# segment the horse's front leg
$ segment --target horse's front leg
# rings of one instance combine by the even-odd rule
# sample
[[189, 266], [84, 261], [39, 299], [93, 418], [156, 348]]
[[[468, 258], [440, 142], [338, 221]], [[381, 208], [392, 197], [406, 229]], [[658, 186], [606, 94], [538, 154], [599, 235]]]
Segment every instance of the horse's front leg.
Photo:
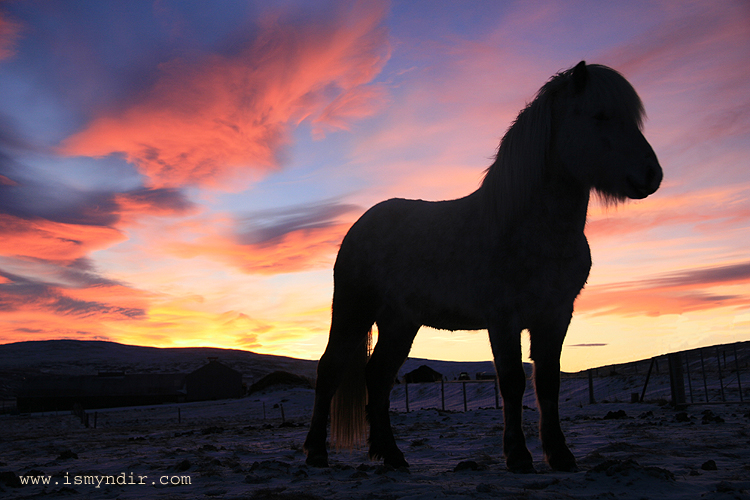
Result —
[[568, 447], [563, 433], [560, 426], [558, 408], [560, 381], [560, 355], [564, 339], [571, 316], [567, 318], [539, 325], [530, 329], [531, 357], [534, 362], [534, 379], [538, 406], [540, 413], [540, 436], [546, 461], [553, 469], [561, 471], [576, 471], [577, 467], [575, 459]]
[[399, 369], [408, 356], [414, 338], [420, 326], [412, 324], [390, 311], [385, 311], [377, 321], [379, 334], [377, 343], [366, 368], [366, 375], [368, 394], [367, 414], [370, 425], [370, 447], [369, 454], [372, 459], [383, 459], [384, 464], [399, 468], [408, 466], [403, 454], [398, 448], [393, 433], [389, 417], [390, 393]]
[[489, 334], [500, 390], [503, 400], [504, 431], [503, 442], [507, 468], [512, 472], [521, 473], [535, 473], [532, 457], [526, 446], [526, 442], [522, 427], [522, 401], [525, 390], [526, 378], [522, 363], [520, 337], [521, 329], [516, 317], [506, 318], [494, 325], [490, 325]]

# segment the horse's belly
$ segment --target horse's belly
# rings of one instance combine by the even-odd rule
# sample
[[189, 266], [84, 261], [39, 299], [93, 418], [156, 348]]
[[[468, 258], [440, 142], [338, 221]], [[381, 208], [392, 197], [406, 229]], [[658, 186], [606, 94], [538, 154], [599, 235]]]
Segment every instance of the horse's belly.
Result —
[[428, 326], [435, 329], [455, 331], [458, 330], [478, 330], [487, 328], [486, 322], [473, 317], [452, 313], [439, 313], [428, 317], [421, 321], [424, 326]]
[[486, 320], [487, 315], [478, 302], [467, 298], [465, 294], [460, 293], [451, 293], [447, 290], [441, 290], [429, 287], [405, 297], [401, 305], [407, 309], [407, 314], [412, 317], [414, 321], [422, 325], [443, 330], [479, 330], [487, 327]]

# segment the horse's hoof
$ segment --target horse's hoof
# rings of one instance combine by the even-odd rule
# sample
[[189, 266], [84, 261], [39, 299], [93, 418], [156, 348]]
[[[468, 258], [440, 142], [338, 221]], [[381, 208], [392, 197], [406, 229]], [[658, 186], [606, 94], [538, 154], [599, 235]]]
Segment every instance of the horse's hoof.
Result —
[[518, 474], [533, 474], [537, 472], [533, 465], [533, 462], [529, 453], [529, 457], [524, 457], [520, 459], [507, 459], [506, 464], [507, 470], [513, 473]]
[[402, 469], [408, 469], [409, 465], [403, 457], [395, 457], [397, 458], [385, 459], [384, 461], [384, 465], [390, 466], [397, 470]]
[[320, 468], [325, 468], [329, 467], [328, 460], [327, 456], [323, 455], [309, 455], [306, 459], [306, 464], [313, 467]]
[[403, 454], [399, 449], [394, 447], [389, 450], [378, 449], [378, 447], [371, 446], [369, 452], [369, 456], [371, 460], [377, 460], [382, 458], [384, 465], [392, 467], [397, 470], [401, 468], [408, 468], [409, 466], [405, 459]]
[[531, 455], [527, 448], [523, 447], [518, 449], [514, 452], [506, 455], [506, 464], [507, 470], [513, 473], [528, 474], [536, 473], [536, 470], [533, 465], [533, 460]]
[[394, 452], [381, 454], [376, 455], [370, 454], [371, 459], [373, 458], [377, 459], [382, 457], [384, 465], [392, 467], [397, 470], [403, 468], [408, 468], [409, 466], [405, 459], [403, 454], [400, 450], [396, 449]]
[[516, 464], [512, 465], [510, 464], [506, 464], [508, 471], [515, 474], [536, 474], [537, 472], [533, 464]]
[[561, 472], [569, 472], [574, 473], [580, 471], [575, 463], [572, 463], [574, 464], [551, 467], [555, 470]]
[[569, 449], [565, 448], [559, 452], [546, 456], [547, 462], [553, 470], [564, 472], [577, 472], [578, 469], [575, 458]]

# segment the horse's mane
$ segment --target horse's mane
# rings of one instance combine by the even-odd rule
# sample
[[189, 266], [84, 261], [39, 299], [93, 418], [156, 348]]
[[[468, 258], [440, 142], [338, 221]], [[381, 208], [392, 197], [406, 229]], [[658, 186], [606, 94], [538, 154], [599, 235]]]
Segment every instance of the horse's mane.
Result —
[[[556, 74], [538, 91], [533, 101], [522, 110], [501, 140], [494, 163], [487, 169], [480, 188], [483, 193], [491, 219], [504, 229], [525, 210], [542, 182], [548, 161], [553, 125], [552, 104], [558, 98], [572, 100], [572, 94], [562, 94], [572, 82], [575, 67]], [[604, 113], [633, 121], [641, 129], [645, 115], [643, 104], [634, 89], [620, 73], [606, 66], [593, 64], [585, 66], [585, 82], [578, 102], [586, 109], [592, 104], [599, 106]], [[610, 194], [598, 192], [603, 201], [608, 204], [623, 201]]]

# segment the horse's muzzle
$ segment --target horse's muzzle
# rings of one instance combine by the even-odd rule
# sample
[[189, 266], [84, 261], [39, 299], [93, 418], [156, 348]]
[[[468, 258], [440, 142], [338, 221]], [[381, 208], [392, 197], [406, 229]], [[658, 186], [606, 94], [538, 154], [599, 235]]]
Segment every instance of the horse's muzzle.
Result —
[[627, 196], [632, 199], [642, 199], [654, 193], [659, 187], [663, 178], [663, 172], [657, 160], [653, 157], [648, 159], [647, 163], [641, 172], [635, 174], [631, 174], [627, 176], [628, 191]]

